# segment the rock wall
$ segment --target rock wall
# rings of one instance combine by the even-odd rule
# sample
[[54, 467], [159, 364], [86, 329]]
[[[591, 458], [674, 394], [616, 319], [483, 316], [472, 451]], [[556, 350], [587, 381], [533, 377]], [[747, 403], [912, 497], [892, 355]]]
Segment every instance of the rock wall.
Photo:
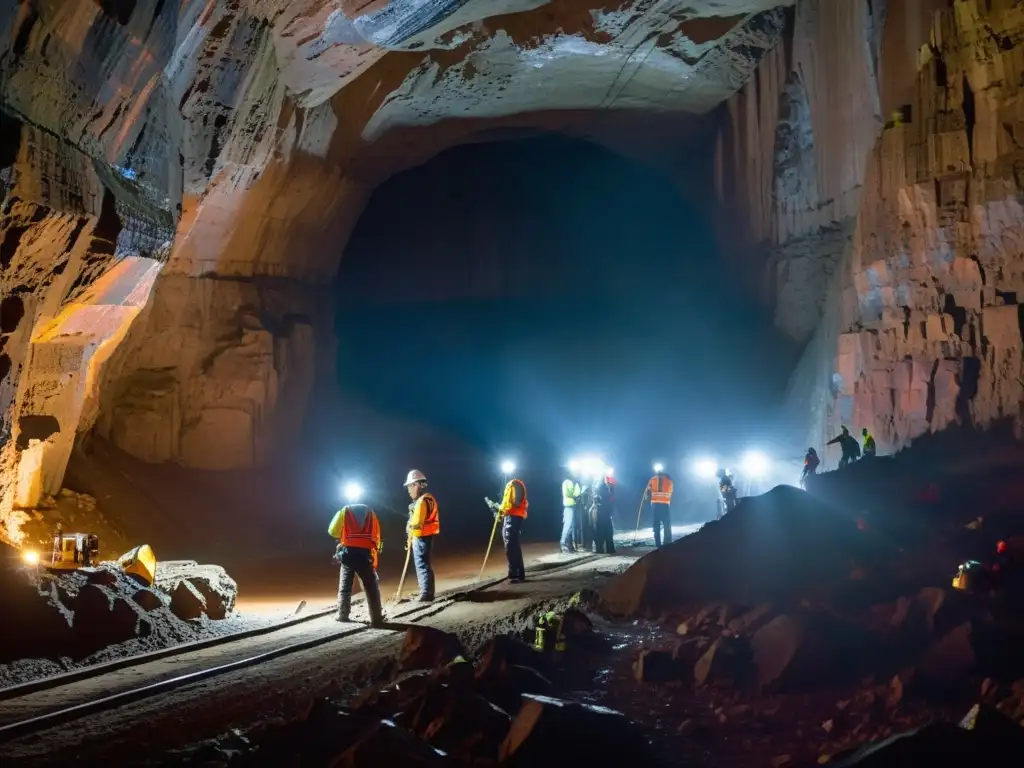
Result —
[[[872, 429], [882, 451], [903, 447], [915, 438], [959, 423], [983, 427], [1007, 420], [1021, 429], [1021, 317], [1018, 306], [1024, 262], [1021, 240], [1020, 132], [1017, 103], [1024, 58], [1024, 10], [1008, 0], [880, 3], [802, 1], [796, 6], [790, 60], [783, 63], [781, 49], [763, 61], [761, 74], [729, 102], [719, 137], [719, 196], [723, 204], [740, 206], [749, 225], [735, 249], [760, 260], [764, 290], [775, 299], [777, 324], [809, 345], [793, 378], [789, 412], [794, 442], [819, 446], [843, 424]], [[771, 129], [776, 134], [772, 152], [765, 151]]]
[[311, 388], [333, 377], [333, 329], [323, 288], [334, 278], [346, 239], [376, 183], [453, 145], [508, 127], [565, 130], [673, 169], [686, 167], [687, 149], [701, 132], [697, 118], [737, 91], [782, 36], [786, 0], [747, 0], [599, 3], [588, 0], [441, 1], [260, 0], [96, 3], [25, 0], [0, 7], [0, 106], [3, 117], [3, 341], [0, 392], [5, 437], [0, 482], [0, 520], [57, 484], [75, 439], [93, 430], [139, 458], [210, 469], [259, 465], [294, 439]]

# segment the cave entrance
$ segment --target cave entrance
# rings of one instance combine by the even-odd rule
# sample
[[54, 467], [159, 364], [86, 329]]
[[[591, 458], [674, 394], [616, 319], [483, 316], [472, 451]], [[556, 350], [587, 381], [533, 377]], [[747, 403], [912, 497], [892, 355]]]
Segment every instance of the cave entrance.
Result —
[[505, 452], [531, 464], [522, 471], [541, 478], [553, 505], [565, 461], [580, 448], [595, 447], [622, 473], [642, 479], [659, 456], [677, 463], [699, 441], [728, 433], [730, 417], [748, 421], [755, 407], [742, 398], [769, 392], [771, 371], [757, 365], [773, 338], [772, 321], [743, 296], [737, 280], [723, 269], [703, 199], [683, 199], [680, 189], [703, 186], [711, 200], [711, 173], [700, 153], [674, 177], [586, 141], [550, 133], [541, 137], [464, 144], [391, 178], [375, 190], [343, 253], [337, 284], [338, 379], [346, 400], [389, 418], [386, 427], [350, 424], [352, 462], [385, 443], [396, 444], [393, 473], [422, 465], [460, 493], [470, 477], [485, 479], [464, 492], [468, 504], [478, 504], [483, 489], [495, 494], [496, 461]]

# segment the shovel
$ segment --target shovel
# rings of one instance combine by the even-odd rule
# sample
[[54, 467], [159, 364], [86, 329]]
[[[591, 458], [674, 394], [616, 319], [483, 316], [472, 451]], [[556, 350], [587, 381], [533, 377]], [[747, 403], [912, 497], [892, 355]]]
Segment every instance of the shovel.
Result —
[[[486, 566], [493, 544], [500, 516], [495, 510], [494, 517], [494, 522], [490, 539], [482, 565], [478, 578], [478, 580], [482, 580]], [[493, 502], [488, 499], [488, 504], [493, 509], [495, 509], [496, 505], [492, 506]]]
[[642, 511], [644, 503], [647, 498], [647, 491], [645, 490], [641, 500], [640, 505], [638, 509], [637, 519], [633, 542], [633, 546], [636, 546], [638, 533]]
[[411, 536], [407, 540], [407, 545], [405, 562], [394, 599], [395, 604], [402, 599], [402, 594], [411, 558]]

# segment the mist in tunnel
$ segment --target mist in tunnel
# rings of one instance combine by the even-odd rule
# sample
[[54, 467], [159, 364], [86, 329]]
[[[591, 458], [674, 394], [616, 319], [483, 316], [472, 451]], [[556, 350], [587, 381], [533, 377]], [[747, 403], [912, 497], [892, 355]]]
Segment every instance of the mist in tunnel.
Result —
[[[534, 138], [459, 146], [389, 180], [375, 191], [344, 253], [337, 282], [338, 382], [347, 401], [418, 427], [415, 440], [389, 430], [361, 429], [349, 441], [432, 472], [470, 503], [488, 483], [495, 488], [494, 467], [502, 456], [516, 456], [536, 504], [559, 506], [557, 485], [569, 456], [586, 450], [601, 452], [627, 486], [641, 486], [655, 458], [681, 473], [680, 461], [693, 450], [731, 448], [766, 437], [794, 356], [774, 329], [770, 316], [723, 266], [703, 203], [683, 199], [676, 179], [590, 143], [556, 134]], [[704, 159], [695, 155], [692, 173], [702, 173]]]

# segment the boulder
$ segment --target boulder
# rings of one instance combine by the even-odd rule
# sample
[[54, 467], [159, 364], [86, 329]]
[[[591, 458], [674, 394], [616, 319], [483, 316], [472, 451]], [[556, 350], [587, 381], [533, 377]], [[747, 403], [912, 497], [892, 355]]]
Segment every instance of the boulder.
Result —
[[637, 681], [647, 683], [660, 683], [680, 679], [679, 668], [673, 653], [663, 650], [643, 649], [633, 665], [634, 674]]
[[204, 598], [205, 606], [204, 612], [212, 619], [223, 619], [233, 611], [237, 597], [238, 588], [236, 583], [220, 565], [199, 564], [192, 560], [176, 561], [158, 562], [156, 569], [155, 587], [172, 596], [181, 580], [188, 581], [195, 590]]
[[407, 628], [399, 659], [399, 671], [427, 668], [435, 668], [447, 665], [457, 657], [467, 655], [463, 645], [455, 635], [430, 627], [418, 625]]
[[483, 648], [475, 673], [478, 679], [493, 677], [503, 674], [510, 664], [536, 668], [539, 672], [544, 673], [548, 665], [545, 657], [535, 652], [531, 647], [520, 641], [507, 635], [493, 637]]
[[789, 690], [850, 683], [873, 665], [878, 645], [874, 637], [860, 628], [831, 615], [818, 613], [795, 613], [775, 617], [757, 630], [750, 640], [758, 688], [764, 690]]
[[132, 600], [144, 610], [148, 612], [164, 607], [164, 603], [159, 594], [149, 589], [143, 588], [138, 590], [132, 595]]
[[206, 602], [202, 594], [187, 580], [180, 580], [171, 594], [170, 610], [174, 615], [183, 620], [190, 621], [199, 619], [206, 612]]
[[326, 762], [327, 768], [378, 768], [382, 766], [404, 766], [408, 765], [453, 766], [454, 762], [440, 751], [406, 731], [395, 726], [387, 721], [382, 721], [363, 735], [356, 743]]
[[508, 735], [499, 749], [499, 760], [503, 765], [536, 768], [565, 768], [567, 744], [571, 744], [573, 763], [584, 765], [651, 765], [652, 760], [646, 738], [624, 715], [611, 709], [548, 697], [527, 695], [513, 720]]
[[1001, 728], [998, 732], [973, 730], [947, 723], [937, 723], [894, 736], [880, 743], [859, 749], [851, 755], [829, 764], [839, 768], [905, 768], [909, 766], [927, 766], [957, 768], [966, 765], [1020, 765], [1024, 759], [1024, 739], [1010, 730]]
[[744, 683], [751, 673], [751, 660], [749, 643], [743, 638], [734, 638], [723, 636], [714, 640], [695, 663], [693, 669], [693, 677], [695, 685], [700, 686], [705, 684], [727, 682], [734, 683]]
[[551, 695], [554, 691], [554, 686], [548, 678], [532, 667], [510, 664], [505, 669], [501, 675], [483, 678], [477, 681], [475, 691], [506, 712], [518, 711], [524, 695]]
[[418, 733], [424, 740], [457, 760], [469, 763], [478, 758], [496, 761], [499, 748], [509, 731], [511, 719], [507, 712], [478, 695], [458, 695], [450, 698], [443, 710], [435, 715]]
[[916, 676], [923, 681], [935, 683], [952, 683], [963, 679], [975, 668], [977, 661], [972, 640], [973, 630], [971, 622], [965, 622], [947, 633], [928, 648], [916, 666]]

